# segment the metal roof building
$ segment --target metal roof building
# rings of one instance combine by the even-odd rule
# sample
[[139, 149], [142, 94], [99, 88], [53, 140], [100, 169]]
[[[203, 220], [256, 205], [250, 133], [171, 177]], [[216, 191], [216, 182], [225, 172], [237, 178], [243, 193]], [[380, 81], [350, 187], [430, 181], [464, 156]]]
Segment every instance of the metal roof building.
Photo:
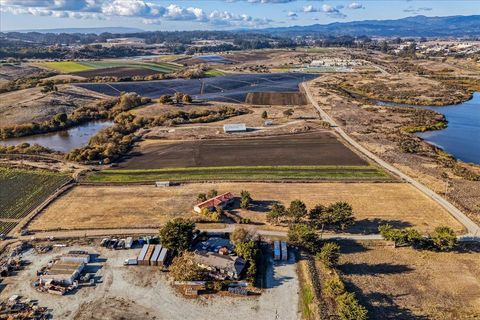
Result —
[[240, 123], [238, 124], [225, 124], [223, 127], [225, 133], [244, 132], [248, 131], [247, 130], [246, 126], [244, 123]]
[[46, 283], [52, 281], [60, 282], [65, 285], [72, 285], [74, 281], [80, 274], [86, 265], [82, 262], [74, 261], [65, 261], [57, 260], [44, 274], [39, 276], [40, 283]]

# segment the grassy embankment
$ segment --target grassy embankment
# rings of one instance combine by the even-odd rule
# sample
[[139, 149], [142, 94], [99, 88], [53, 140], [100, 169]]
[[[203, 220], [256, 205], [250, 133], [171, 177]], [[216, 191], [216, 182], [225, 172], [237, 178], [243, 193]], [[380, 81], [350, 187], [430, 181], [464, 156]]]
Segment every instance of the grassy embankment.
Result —
[[85, 178], [87, 182], [146, 182], [167, 180], [172, 181], [185, 181], [240, 180], [244, 181], [285, 180], [313, 180], [387, 180], [391, 178], [388, 174], [372, 166], [233, 166], [231, 167], [216, 167], [182, 168], [146, 169], [132, 170], [106, 170], [89, 175]]
[[2, 219], [20, 219], [27, 215], [30, 211], [41, 203], [58, 188], [69, 180], [69, 176], [64, 174], [45, 171], [35, 171], [4, 168], [0, 167], [0, 233], [7, 232], [17, 224], [13, 221], [2, 221]]

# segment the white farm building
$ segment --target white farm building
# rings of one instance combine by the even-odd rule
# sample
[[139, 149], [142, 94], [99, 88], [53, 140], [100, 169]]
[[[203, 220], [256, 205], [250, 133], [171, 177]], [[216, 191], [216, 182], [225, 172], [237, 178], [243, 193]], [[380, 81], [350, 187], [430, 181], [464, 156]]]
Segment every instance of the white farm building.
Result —
[[223, 127], [225, 133], [246, 132], [247, 130], [246, 124], [242, 123], [238, 123], [240, 124], [225, 124]]

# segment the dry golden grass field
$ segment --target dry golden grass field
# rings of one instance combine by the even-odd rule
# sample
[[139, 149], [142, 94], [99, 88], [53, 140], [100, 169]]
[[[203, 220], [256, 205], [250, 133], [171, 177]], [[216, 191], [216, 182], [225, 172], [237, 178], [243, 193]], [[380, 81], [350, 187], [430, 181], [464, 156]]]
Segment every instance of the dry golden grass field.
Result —
[[347, 243], [342, 246], [345, 252], [341, 256], [339, 268], [347, 284], [347, 288], [355, 292], [360, 301], [369, 310], [369, 319], [480, 319], [480, 247], [468, 247], [458, 252], [445, 252], [417, 251], [411, 248], [395, 248], [388, 246], [378, 246]]
[[8, 126], [50, 120], [55, 114], [63, 112], [70, 113], [79, 106], [86, 105], [97, 99], [105, 98], [107, 96], [81, 88], [70, 85], [58, 85], [58, 92], [41, 93], [41, 87], [37, 87], [9, 92], [0, 94], [0, 126]]
[[175, 217], [193, 217], [197, 216], [192, 209], [198, 194], [207, 192], [211, 189], [217, 189], [219, 193], [230, 191], [239, 196], [241, 190], [248, 190], [255, 201], [250, 210], [234, 209], [239, 215], [261, 223], [265, 222], [265, 215], [274, 201], [279, 201], [286, 205], [295, 199], [303, 200], [309, 209], [318, 203], [327, 204], [337, 201], [346, 201], [352, 204], [358, 223], [350, 232], [375, 232], [380, 224], [389, 223], [398, 226], [413, 226], [424, 232], [432, 231], [437, 225], [447, 225], [459, 232], [463, 231], [462, 226], [434, 202], [409, 185], [400, 183], [286, 183], [282, 184], [270, 183], [197, 183], [165, 188], [143, 185], [121, 186], [82, 186], [76, 187], [50, 205], [29, 227], [34, 230], [73, 229], [145, 227], [156, 227]]

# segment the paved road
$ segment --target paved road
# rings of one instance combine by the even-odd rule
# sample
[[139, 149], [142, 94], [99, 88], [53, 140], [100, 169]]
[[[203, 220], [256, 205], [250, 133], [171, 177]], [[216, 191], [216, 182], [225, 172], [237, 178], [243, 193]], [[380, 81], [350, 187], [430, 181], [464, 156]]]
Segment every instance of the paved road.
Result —
[[312, 95], [307, 83], [303, 81], [302, 85], [308, 98], [312, 104], [317, 110], [325, 121], [329, 122], [333, 130], [335, 131], [346, 141], [353, 147], [366, 156], [390, 172], [394, 174], [415, 187], [426, 195], [430, 197], [444, 208], [466, 228], [469, 233], [465, 236], [479, 238], [476, 240], [480, 240], [480, 227], [462, 212], [445, 199], [416, 180], [410, 177], [372, 153], [350, 137], [319, 105]]
[[[108, 236], [123, 236], [130, 235], [134, 236], [153, 235], [158, 234], [158, 228], [138, 228], [136, 229], [106, 229], [84, 230], [76, 230], [52, 231], [38, 232], [25, 236], [20, 236], [17, 238], [6, 241], [7, 242], [12, 242], [20, 240], [31, 240], [32, 237], [39, 240], [43, 240], [51, 238], [60, 239], [82, 238], [85, 237], [92, 238]], [[370, 234], [366, 235], [362, 234], [345, 234], [347, 233], [331, 234], [322, 234], [322, 239], [326, 239], [355, 240], [359, 241], [370, 240], [383, 240], [382, 236], [378, 234]], [[262, 236], [273, 237], [287, 237], [287, 231], [264, 230], [254, 227], [250, 229]], [[199, 227], [199, 230], [207, 232], [230, 233], [236, 228], [232, 225], [224, 228], [203, 228]], [[478, 241], [478, 238], [472, 237], [468, 235], [457, 236], [459, 241], [467, 242], [470, 241]], [[241, 226], [247, 228], [249, 226]]]

